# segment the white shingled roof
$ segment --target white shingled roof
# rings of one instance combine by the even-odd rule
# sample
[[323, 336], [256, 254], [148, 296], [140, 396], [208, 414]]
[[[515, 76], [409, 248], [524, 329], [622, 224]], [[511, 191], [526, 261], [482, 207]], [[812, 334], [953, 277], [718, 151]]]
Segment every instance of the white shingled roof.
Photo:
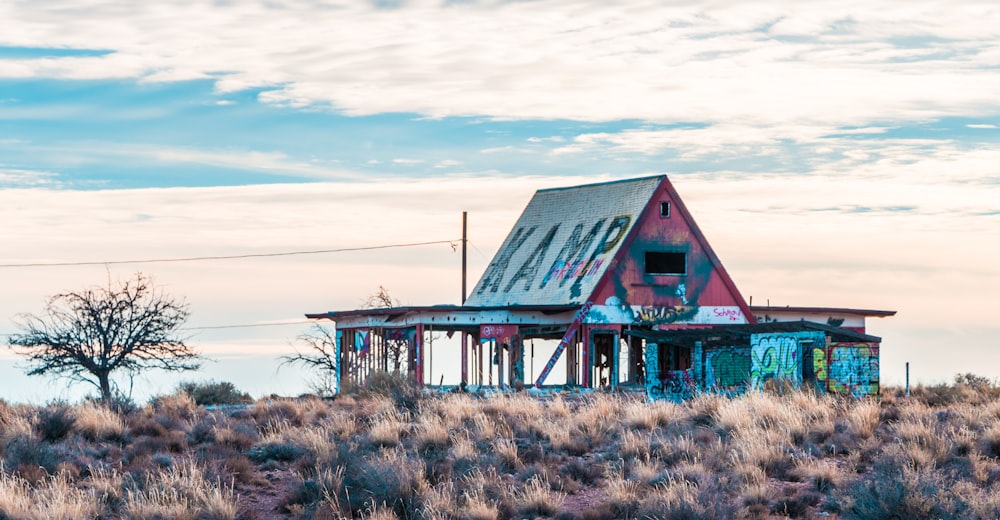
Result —
[[593, 292], [655, 191], [665, 177], [658, 176], [630, 180], [537, 191], [471, 293], [466, 306], [542, 305], [559, 305], [582, 304]]

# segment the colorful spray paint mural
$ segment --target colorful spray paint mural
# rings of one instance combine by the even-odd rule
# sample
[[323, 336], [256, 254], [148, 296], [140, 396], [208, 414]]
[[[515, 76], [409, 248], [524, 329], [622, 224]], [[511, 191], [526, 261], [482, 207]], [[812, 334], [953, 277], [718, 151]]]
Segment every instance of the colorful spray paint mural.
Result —
[[880, 385], [879, 380], [879, 347], [871, 343], [835, 343], [828, 346], [827, 388], [830, 393], [859, 397], [878, 394]]
[[654, 343], [648, 343], [646, 347], [644, 358], [646, 362], [645, 388], [648, 401], [668, 400], [678, 402], [694, 397], [697, 390], [697, 385], [692, 370], [682, 370], [660, 371], [658, 360], [661, 347]]
[[803, 348], [825, 344], [825, 335], [820, 332], [783, 332], [779, 333], [751, 334], [751, 358], [750, 383], [753, 388], [760, 388], [768, 381], [774, 379], [782, 379], [797, 387], [801, 386], [803, 373]]
[[731, 394], [737, 394], [745, 391], [750, 382], [751, 360], [751, 349], [747, 347], [720, 347], [706, 350], [704, 354], [704, 381], [706, 390]]

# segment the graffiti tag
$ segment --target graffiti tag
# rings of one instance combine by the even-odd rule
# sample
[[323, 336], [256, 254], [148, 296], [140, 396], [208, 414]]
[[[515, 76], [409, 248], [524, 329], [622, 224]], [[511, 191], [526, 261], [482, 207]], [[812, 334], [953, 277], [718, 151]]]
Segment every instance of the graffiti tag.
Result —
[[696, 316], [699, 309], [695, 306], [682, 305], [684, 306], [648, 306], [632, 307], [636, 309], [635, 316], [635, 322], [640, 324], [649, 325], [669, 324], [677, 322], [690, 320]]

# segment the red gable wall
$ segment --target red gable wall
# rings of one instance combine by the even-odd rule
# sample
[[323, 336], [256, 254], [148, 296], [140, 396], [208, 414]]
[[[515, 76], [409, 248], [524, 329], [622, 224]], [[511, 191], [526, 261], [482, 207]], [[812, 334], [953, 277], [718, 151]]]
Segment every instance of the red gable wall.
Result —
[[[634, 324], [664, 327], [702, 324], [755, 322], [751, 313], [740, 293], [668, 180], [664, 178], [601, 282], [597, 286], [590, 300], [599, 306], [603, 305], [604, 317], [600, 306], [592, 321], [618, 321], [612, 308], [619, 305], [626, 313], [631, 310]], [[686, 275], [645, 275], [646, 254], [650, 252], [686, 253]], [[670, 217], [662, 217], [660, 202], [670, 202]]]

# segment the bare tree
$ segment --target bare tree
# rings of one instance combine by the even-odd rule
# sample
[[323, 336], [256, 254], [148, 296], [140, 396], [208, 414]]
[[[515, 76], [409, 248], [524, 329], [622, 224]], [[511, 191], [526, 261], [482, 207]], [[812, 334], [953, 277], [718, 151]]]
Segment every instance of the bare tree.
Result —
[[55, 375], [96, 386], [103, 402], [110, 403], [113, 396], [112, 373], [124, 372], [131, 378], [144, 370], [155, 368], [171, 371], [195, 370], [200, 366], [197, 362], [202, 357], [174, 334], [189, 316], [188, 305], [167, 295], [153, 284], [151, 278], [141, 273], [136, 273], [133, 278], [113, 284], [109, 278], [107, 287], [96, 286], [77, 292], [60, 293], [50, 297], [42, 316], [27, 314], [19, 315], [15, 321], [23, 333], [12, 335], [8, 341], [10, 346], [29, 360], [28, 375]]
[[375, 293], [369, 296], [363, 303], [362, 307], [367, 309], [384, 308], [393, 308], [401, 305], [400, 301], [391, 297], [388, 291], [384, 286], [380, 285]]
[[[409, 342], [406, 338], [396, 338], [386, 337], [385, 340], [388, 360], [391, 364], [391, 373], [398, 374], [402, 373], [403, 365], [406, 360], [406, 352]], [[400, 301], [391, 297], [388, 291], [384, 286], [380, 285], [375, 293], [371, 295], [365, 300], [364, 307], [369, 309], [382, 308], [393, 308], [401, 305]]]
[[296, 338], [308, 348], [306, 353], [297, 352], [292, 355], [282, 356], [282, 365], [299, 364], [319, 371], [319, 379], [311, 385], [311, 389], [322, 395], [332, 395], [337, 392], [336, 383], [336, 377], [339, 366], [339, 360], [337, 359], [335, 331], [315, 323], [308, 332]]

